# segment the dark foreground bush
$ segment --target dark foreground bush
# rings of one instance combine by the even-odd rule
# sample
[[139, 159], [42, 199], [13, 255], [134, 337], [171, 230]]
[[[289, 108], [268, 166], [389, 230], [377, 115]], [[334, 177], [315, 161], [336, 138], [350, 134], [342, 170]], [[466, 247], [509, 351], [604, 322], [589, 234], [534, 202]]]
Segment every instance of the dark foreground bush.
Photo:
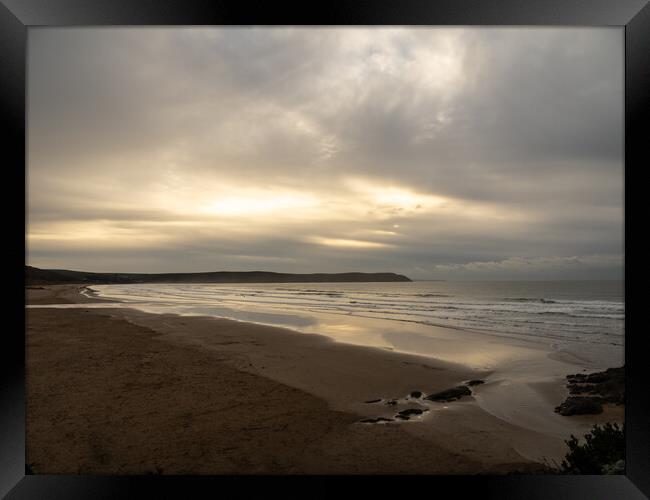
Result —
[[625, 474], [625, 450], [624, 429], [615, 424], [607, 423], [602, 426], [596, 424], [589, 433], [585, 435], [584, 441], [582, 445], [575, 436], [571, 435], [571, 439], [565, 441], [570, 450], [566, 455], [561, 466], [561, 472], [567, 474]]

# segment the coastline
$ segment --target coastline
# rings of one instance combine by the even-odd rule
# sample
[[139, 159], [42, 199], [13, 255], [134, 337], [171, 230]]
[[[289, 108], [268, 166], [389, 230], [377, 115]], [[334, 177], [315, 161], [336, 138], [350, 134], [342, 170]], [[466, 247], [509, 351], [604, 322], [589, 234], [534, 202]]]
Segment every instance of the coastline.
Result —
[[[418, 402], [406, 397], [414, 390], [433, 393], [491, 374], [440, 360], [336, 342], [322, 336], [226, 319], [152, 314], [131, 309], [109, 308], [27, 309], [28, 420], [28, 458], [37, 473], [65, 473], [66, 463], [83, 464], [87, 473], [131, 473], [158, 468], [164, 473], [385, 473], [464, 474], [542, 471], [543, 467], [526, 452], [536, 449], [555, 461], [565, 449], [563, 440], [515, 425], [484, 410], [475, 400], [490, 391], [489, 383], [472, 395], [447, 404]], [[27, 289], [28, 304], [107, 302], [81, 294], [84, 285]], [[424, 408], [430, 411], [404, 422], [393, 421], [386, 424], [363, 424], [361, 419], [394, 416], [397, 409]], [[147, 445], [122, 450], [118, 437], [124, 425], [148, 436]], [[89, 396], [117, 372], [121, 385], [104, 390], [91, 409]], [[75, 437], [74, 458], [51, 460], [70, 446], [70, 436]], [[196, 449], [208, 447], [220, 450], [199, 460]], [[66, 356], [73, 373], [56, 364], [59, 357]], [[154, 456], [161, 457], [158, 466], [146, 462]], [[144, 428], [148, 425], [157, 432], [155, 440]], [[382, 402], [398, 398], [397, 408]], [[110, 458], [98, 459], [97, 447]], [[587, 417], [560, 417], [574, 420], [595, 420]], [[165, 402], [174, 405], [173, 412], [165, 408]], [[67, 408], [77, 408], [76, 417]], [[545, 393], [559, 390], [555, 385]], [[380, 398], [380, 403], [365, 403]]]

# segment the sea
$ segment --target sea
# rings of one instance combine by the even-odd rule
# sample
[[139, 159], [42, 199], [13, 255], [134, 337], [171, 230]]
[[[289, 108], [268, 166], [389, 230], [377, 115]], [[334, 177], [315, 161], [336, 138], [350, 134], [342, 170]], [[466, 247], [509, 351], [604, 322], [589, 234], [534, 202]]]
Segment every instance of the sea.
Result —
[[599, 347], [611, 359], [606, 362], [622, 361], [625, 310], [624, 281], [415, 281], [410, 282], [354, 283], [194, 284], [151, 284], [91, 285], [91, 290], [99, 297], [121, 301], [124, 306], [155, 313], [170, 313], [194, 316], [212, 316], [293, 329], [301, 332], [325, 335], [337, 341], [388, 348], [398, 351], [430, 355], [424, 342], [414, 342], [414, 336], [422, 340], [436, 335], [440, 328], [454, 331], [457, 337], [480, 334], [489, 339], [508, 338], [525, 342], [543, 343], [557, 351], [572, 345], [573, 353], [580, 353], [582, 346]]

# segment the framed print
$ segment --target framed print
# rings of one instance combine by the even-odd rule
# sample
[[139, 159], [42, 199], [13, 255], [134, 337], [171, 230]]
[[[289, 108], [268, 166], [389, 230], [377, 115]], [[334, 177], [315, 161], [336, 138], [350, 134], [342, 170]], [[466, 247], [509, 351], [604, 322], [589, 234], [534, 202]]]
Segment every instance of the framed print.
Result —
[[400, 493], [413, 482], [426, 491], [505, 498], [643, 498], [650, 494], [648, 402], [644, 385], [643, 335], [630, 324], [637, 301], [631, 273], [630, 187], [649, 158], [642, 126], [648, 115], [650, 8], [645, 1], [601, 2], [483, 1], [317, 4], [288, 8], [259, 3], [2, 1], [2, 112], [8, 193], [5, 210], [9, 224], [9, 324], [4, 339], [2, 410], [2, 494], [10, 498], [110, 498], [128, 496], [188, 496], [188, 491], [292, 487], [331, 495], [355, 481]]

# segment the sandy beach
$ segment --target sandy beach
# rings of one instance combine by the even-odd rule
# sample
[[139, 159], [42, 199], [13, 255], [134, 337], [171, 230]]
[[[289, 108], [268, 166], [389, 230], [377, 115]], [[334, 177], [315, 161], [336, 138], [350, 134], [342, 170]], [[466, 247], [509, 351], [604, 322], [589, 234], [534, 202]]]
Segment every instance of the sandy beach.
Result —
[[[104, 304], [103, 308], [31, 308], [27, 310], [27, 462], [35, 473], [132, 474], [491, 474], [543, 472], [541, 456], [556, 462], [564, 454], [563, 432], [540, 428], [540, 433], [512, 418], [499, 418], [498, 412], [478, 402], [506, 380], [489, 383], [492, 373], [438, 359], [334, 342], [324, 336], [226, 319], [148, 313]], [[28, 287], [28, 305], [98, 303], [81, 285]], [[414, 390], [430, 394], [463, 384], [472, 379], [488, 379], [472, 395], [446, 404], [409, 396]], [[600, 416], [558, 417], [580, 429], [599, 421], [622, 421], [624, 408], [611, 406]], [[532, 387], [551, 410], [568, 394], [561, 381]], [[390, 418], [407, 409], [423, 410], [408, 420], [369, 424], [364, 419]], [[517, 404], [502, 397], [500, 406]], [[522, 411], [521, 422], [535, 417]]]

